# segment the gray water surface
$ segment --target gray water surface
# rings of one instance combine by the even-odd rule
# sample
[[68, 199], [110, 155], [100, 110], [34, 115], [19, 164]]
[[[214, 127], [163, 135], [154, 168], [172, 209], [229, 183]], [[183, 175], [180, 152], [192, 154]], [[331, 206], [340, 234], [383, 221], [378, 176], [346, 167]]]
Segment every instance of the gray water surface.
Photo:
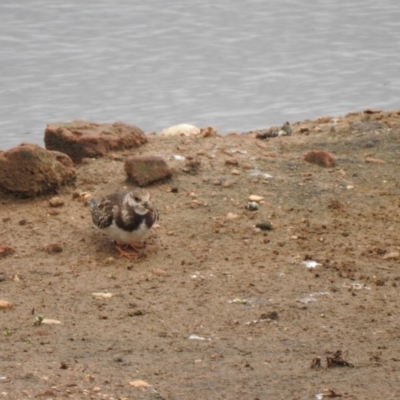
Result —
[[241, 132], [326, 115], [339, 115], [369, 107], [398, 110], [400, 102], [400, 7], [398, 0], [365, 1], [317, 0], [205, 0], [145, 1], [99, 0], [58, 2], [47, 0], [2, 0], [0, 4], [0, 149], [5, 149], [25, 141], [42, 144], [46, 123], [84, 119], [100, 122], [124, 121], [141, 127], [147, 133], [180, 123], [189, 123], [199, 126], [214, 125], [221, 134], [231, 131]]

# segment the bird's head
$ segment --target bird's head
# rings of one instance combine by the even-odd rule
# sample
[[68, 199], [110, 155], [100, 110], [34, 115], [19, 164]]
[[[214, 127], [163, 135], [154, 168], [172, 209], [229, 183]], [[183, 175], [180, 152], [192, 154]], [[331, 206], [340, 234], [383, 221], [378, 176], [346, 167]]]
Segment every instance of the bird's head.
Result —
[[135, 212], [141, 215], [145, 215], [152, 208], [152, 204], [150, 200], [150, 196], [149, 192], [143, 189], [135, 189], [125, 195], [124, 203], [130, 207], [134, 208]]

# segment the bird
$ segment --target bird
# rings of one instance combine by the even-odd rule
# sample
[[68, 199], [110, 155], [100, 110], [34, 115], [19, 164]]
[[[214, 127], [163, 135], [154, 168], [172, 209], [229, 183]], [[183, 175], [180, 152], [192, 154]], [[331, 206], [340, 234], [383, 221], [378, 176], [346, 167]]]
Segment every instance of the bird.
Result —
[[134, 188], [133, 190], [127, 191], [117, 191], [107, 195], [98, 201], [92, 197], [87, 202], [95, 227], [105, 233], [108, 237], [114, 241], [114, 245], [121, 257], [132, 258], [138, 255], [137, 252], [133, 253], [124, 251], [121, 246], [129, 246], [135, 250], [143, 248], [139, 243], [146, 235], [159, 217], [158, 211], [150, 200], [150, 195], [147, 190], [140, 188]]

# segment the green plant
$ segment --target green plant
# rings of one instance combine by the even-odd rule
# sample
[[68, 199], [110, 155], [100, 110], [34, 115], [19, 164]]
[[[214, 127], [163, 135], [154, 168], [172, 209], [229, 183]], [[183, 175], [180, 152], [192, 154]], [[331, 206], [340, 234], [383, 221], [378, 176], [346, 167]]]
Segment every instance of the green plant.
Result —
[[13, 332], [11, 330], [7, 329], [5, 329], [4, 334], [6, 336], [11, 336]]
[[33, 325], [38, 326], [40, 326], [42, 323], [45, 317], [44, 315], [38, 315], [37, 317], [36, 315]]

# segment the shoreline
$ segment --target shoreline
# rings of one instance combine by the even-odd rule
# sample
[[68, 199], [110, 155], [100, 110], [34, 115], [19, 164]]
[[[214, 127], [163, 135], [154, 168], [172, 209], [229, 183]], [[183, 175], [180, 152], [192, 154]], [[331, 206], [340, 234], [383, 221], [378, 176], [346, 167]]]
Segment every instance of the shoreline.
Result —
[[[11, 246], [4, 252], [0, 246], [0, 301], [2, 316], [2, 390], [10, 398], [69, 398], [170, 399], [311, 398], [320, 392], [357, 398], [388, 398], [399, 393], [397, 374], [398, 326], [398, 298], [400, 247], [398, 239], [400, 195], [400, 111], [372, 113], [351, 113], [337, 120], [324, 117], [314, 121], [302, 121], [292, 125], [293, 135], [257, 140], [255, 133], [210, 137], [148, 137], [148, 142], [137, 149], [117, 151], [74, 165], [77, 176], [74, 186], [61, 186], [55, 203], [53, 193], [24, 200], [2, 192], [0, 214], [1, 245]], [[161, 218], [145, 240], [145, 247], [134, 260], [119, 258], [110, 239], [95, 229], [85, 202], [86, 196], [98, 197], [133, 184], [127, 182], [123, 163], [132, 153], [161, 155], [172, 169], [172, 178], [147, 186]], [[307, 161], [304, 155], [315, 149], [327, 152], [335, 157], [335, 166], [325, 167]]]

